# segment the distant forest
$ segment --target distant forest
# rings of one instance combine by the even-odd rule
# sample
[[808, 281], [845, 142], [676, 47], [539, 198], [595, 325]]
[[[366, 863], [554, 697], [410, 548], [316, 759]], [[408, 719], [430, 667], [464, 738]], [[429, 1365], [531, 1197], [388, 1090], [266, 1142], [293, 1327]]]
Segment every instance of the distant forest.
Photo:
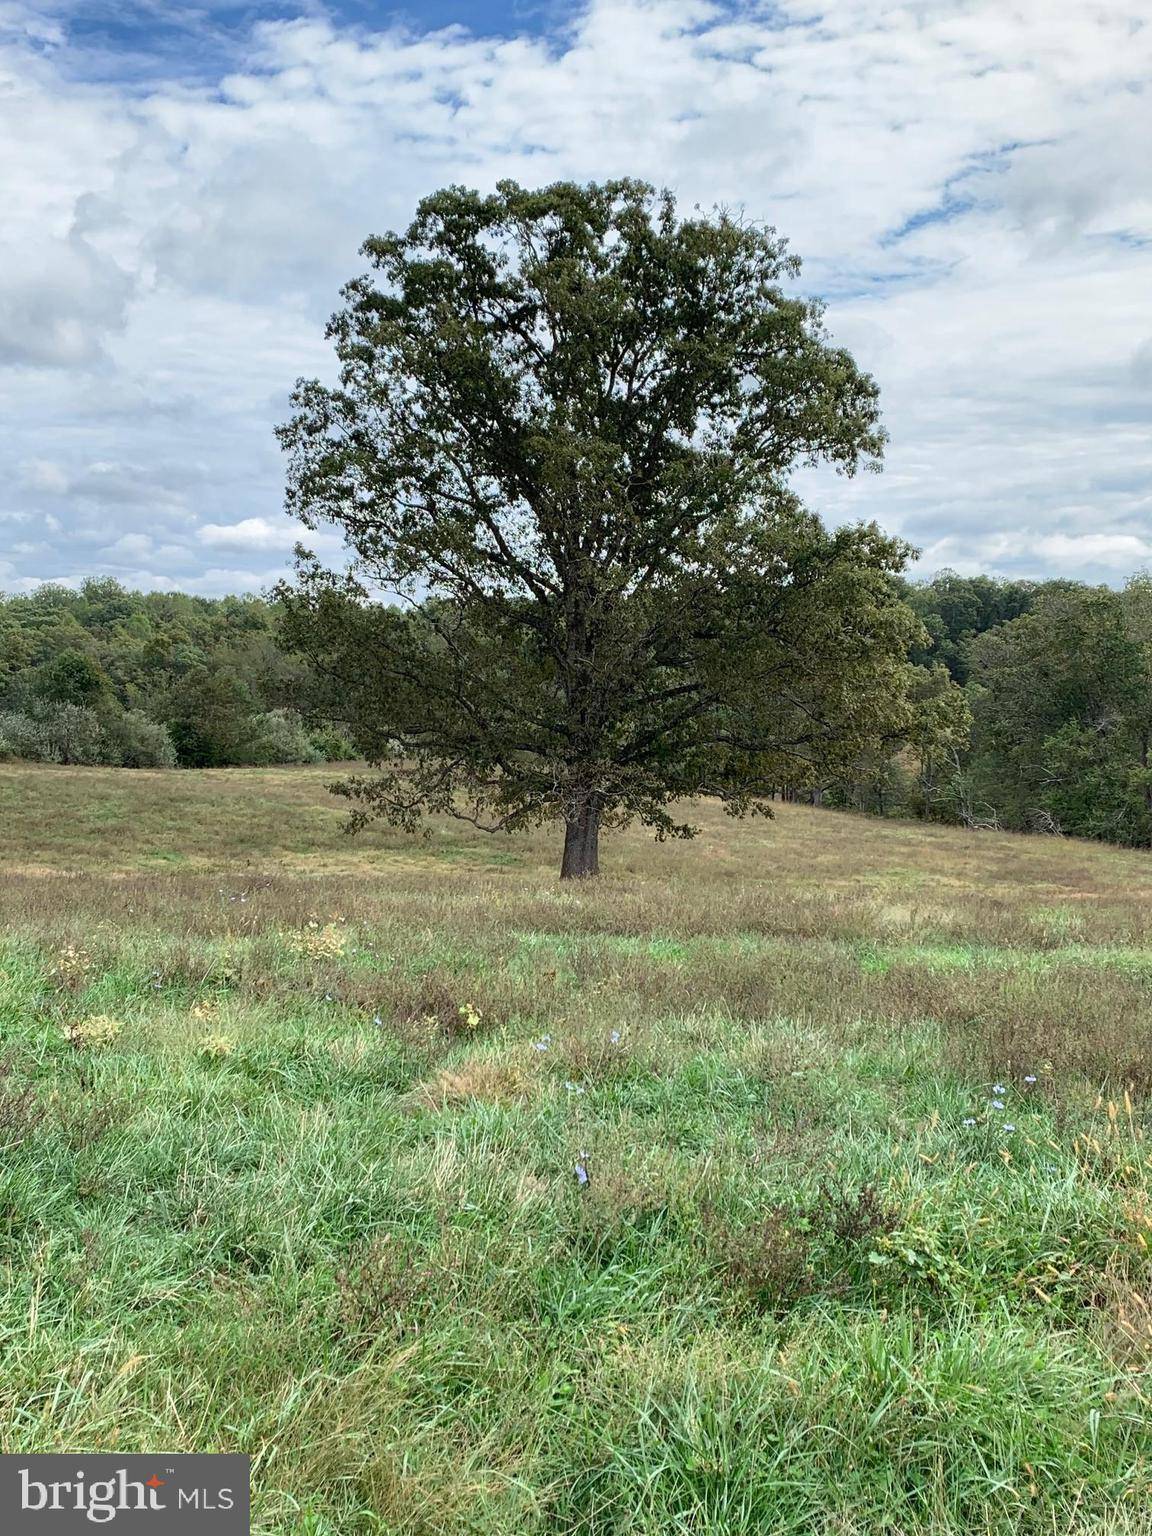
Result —
[[0, 757], [77, 764], [108, 764], [135, 767], [207, 767], [314, 762], [353, 756], [351, 741], [314, 719], [311, 703], [313, 673], [306, 662], [285, 652], [277, 643], [276, 606], [255, 597], [204, 598], [177, 593], [132, 593], [110, 578], [87, 580], [78, 591], [48, 584], [28, 595], [0, 598]]
[[[902, 594], [923, 622], [925, 636], [908, 657], [918, 671], [926, 725], [923, 743], [895, 742], [890, 753], [856, 765], [850, 780], [821, 785], [799, 776], [780, 793], [867, 812], [1089, 837], [1135, 846], [1152, 846], [1152, 578], [1137, 576], [1121, 591], [1068, 581], [1030, 582], [943, 572], [930, 582], [906, 582]], [[109, 578], [98, 578], [75, 590], [49, 584], [27, 595], [0, 597], [0, 758], [137, 767], [263, 765], [345, 759], [356, 755], [356, 742], [339, 718], [339, 701], [306, 661], [280, 646], [278, 605], [255, 597], [200, 598], [180, 593], [131, 593]]]
[[[1013, 581], [943, 572], [930, 582], [906, 584], [904, 596], [922, 620], [928, 639], [909, 656], [928, 678], [941, 678], [941, 668], [962, 691], [966, 722], [949, 715], [956, 729], [926, 733], [924, 751], [898, 750], [852, 784], [831, 787], [831, 798], [859, 809], [1009, 829], [1081, 836], [1141, 847], [1152, 845], [1152, 578], [1138, 574], [1121, 591], [1069, 581]], [[953, 696], [926, 685], [926, 698], [953, 703]]]

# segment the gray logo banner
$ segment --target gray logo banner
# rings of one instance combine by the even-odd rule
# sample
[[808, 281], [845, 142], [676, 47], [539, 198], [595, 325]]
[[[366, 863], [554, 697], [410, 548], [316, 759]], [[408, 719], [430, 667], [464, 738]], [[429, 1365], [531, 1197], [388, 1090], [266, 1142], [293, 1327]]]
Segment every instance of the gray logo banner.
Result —
[[181, 1536], [212, 1532], [212, 1536], [249, 1536], [250, 1463], [248, 1456], [228, 1454], [160, 1455], [0, 1455], [0, 1531], [17, 1536], [66, 1536], [103, 1529], [118, 1533], [176, 1533]]

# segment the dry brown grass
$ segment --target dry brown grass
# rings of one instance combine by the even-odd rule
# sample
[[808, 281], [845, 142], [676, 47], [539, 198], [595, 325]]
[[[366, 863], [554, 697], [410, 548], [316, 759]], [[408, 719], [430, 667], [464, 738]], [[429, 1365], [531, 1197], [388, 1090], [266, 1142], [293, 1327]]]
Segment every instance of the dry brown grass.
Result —
[[[227, 876], [237, 888], [265, 873], [387, 873], [396, 879], [454, 874], [464, 865], [498, 883], [507, 869], [551, 883], [559, 856], [558, 834], [550, 827], [511, 838], [488, 836], [452, 820], [436, 820], [426, 841], [378, 827], [352, 841], [343, 834], [343, 805], [324, 788], [336, 774], [328, 767], [178, 771], [137, 771], [0, 764], [0, 859], [7, 870], [117, 873], [173, 869]], [[717, 806], [704, 802], [690, 811], [702, 832], [691, 843], [657, 845], [640, 829], [605, 838], [607, 884], [626, 875], [634, 913], [651, 911], [651, 903], [675, 905], [689, 882], [697, 896], [690, 904], [707, 931], [710, 897], [772, 912], [781, 887], [801, 898], [796, 920], [830, 921], [865, 898], [877, 904], [875, 922], [885, 928], [915, 927], [930, 909], [935, 924], [951, 921], [958, 932], [971, 930], [970, 903], [977, 902], [980, 927], [1012, 924], [1023, 891], [1036, 906], [1068, 906], [1067, 920], [1089, 919], [1098, 902], [1129, 903], [1152, 896], [1152, 866], [1147, 855], [1074, 840], [979, 832], [907, 822], [879, 821], [795, 805], [780, 805], [773, 821], [754, 818], [735, 824]]]
[[432, 1079], [417, 1086], [407, 1100], [413, 1108], [439, 1110], [456, 1107], [471, 1102], [507, 1104], [525, 1101], [539, 1088], [539, 1081], [522, 1061], [477, 1059], [468, 1062], [455, 1069], [440, 1068]]
[[[635, 1048], [646, 1021], [672, 1016], [743, 1020], [819, 1032], [822, 1053], [867, 1029], [939, 1026], [944, 1060], [987, 1075], [1081, 1076], [1145, 1091], [1152, 1086], [1152, 863], [1145, 854], [1062, 840], [878, 821], [784, 804], [773, 821], [733, 822], [711, 803], [691, 808], [702, 830], [695, 843], [658, 845], [637, 828], [605, 840], [605, 875], [593, 887], [558, 884], [555, 830], [494, 840], [451, 821], [437, 821], [427, 842], [378, 828], [349, 840], [323, 768], [154, 773], [6, 766], [0, 769], [0, 855], [9, 874], [0, 889], [0, 923], [50, 946], [76, 981], [114, 965], [137, 933], [167, 985], [229, 984], [251, 999], [286, 1003], [305, 986], [447, 1049], [470, 1033], [461, 1006], [477, 1008], [485, 1035], [506, 1027], [549, 1028], [559, 1036], [571, 1076], [597, 1078], [613, 1070], [608, 1030], [632, 1030]], [[777, 1028], [761, 1069], [767, 1079], [784, 1070], [794, 1051]]]

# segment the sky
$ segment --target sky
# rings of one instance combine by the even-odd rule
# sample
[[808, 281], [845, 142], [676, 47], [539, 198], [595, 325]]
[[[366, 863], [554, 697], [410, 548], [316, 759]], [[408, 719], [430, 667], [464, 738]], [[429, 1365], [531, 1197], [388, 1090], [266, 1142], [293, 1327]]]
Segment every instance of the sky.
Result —
[[[878, 380], [890, 443], [882, 476], [804, 472], [798, 487], [830, 523], [873, 518], [919, 547], [919, 575], [942, 569], [1118, 583], [1152, 562], [1152, 16], [1147, 0], [512, 0], [341, 1], [0, 0], [0, 590], [111, 573], [129, 586], [213, 594], [263, 590], [286, 570], [300, 528], [282, 512], [283, 468], [273, 432], [298, 376], [333, 376], [324, 326], [343, 282], [363, 270], [362, 239], [408, 223], [419, 197], [441, 185], [638, 176], [674, 190], [686, 207], [724, 205], [776, 226], [805, 261], [798, 288], [826, 299], [828, 328]], [[333, 555], [339, 543], [327, 533], [310, 543]]]

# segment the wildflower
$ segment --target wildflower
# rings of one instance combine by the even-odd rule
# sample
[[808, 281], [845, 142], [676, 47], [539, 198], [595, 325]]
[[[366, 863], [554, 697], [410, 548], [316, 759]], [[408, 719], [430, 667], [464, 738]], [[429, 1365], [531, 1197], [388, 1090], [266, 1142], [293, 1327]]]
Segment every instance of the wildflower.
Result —
[[58, 961], [53, 974], [60, 984], [66, 987], [77, 987], [85, 980], [92, 963], [92, 958], [86, 948], [68, 943], [64, 945], [58, 953]]
[[1011, 1134], [1015, 1132], [1016, 1128], [1014, 1124], [1008, 1123], [1002, 1124], [1002, 1130], [1004, 1133]]
[[552, 1039], [551, 1034], [546, 1034], [539, 1040], [533, 1043], [533, 1049], [539, 1052], [543, 1052], [549, 1049]]
[[372, 1021], [374, 1026], [378, 1028], [384, 1028], [384, 1022], [381, 1015], [378, 1014], [374, 1016]]
[[471, 1032], [476, 1030], [480, 1024], [483, 1016], [473, 1003], [467, 1003], [460, 1006], [458, 1011], [466, 1029]]
[[1037, 1081], [1037, 1077], [1034, 1075], [1025, 1075], [1022, 1081], [1027, 1085], [1034, 1085]]
[[995, 1084], [992, 1089], [993, 1096], [999, 1097], [1005, 1095], [1006, 1090], [1003, 1084]]
[[572, 1093], [578, 1095], [583, 1095], [586, 1091], [584, 1086], [572, 1081], [565, 1081], [563, 1086], [568, 1093]]
[[199, 1043], [199, 1051], [204, 1055], [217, 1060], [232, 1054], [235, 1045], [231, 1039], [220, 1033], [211, 1033], [204, 1036]]
[[587, 1153], [581, 1152], [575, 1165], [574, 1170], [578, 1185], [581, 1187], [587, 1186], [589, 1182], [589, 1175], [587, 1167]]
[[1005, 1103], [1000, 1099], [993, 1099], [991, 1102], [991, 1108], [998, 1111], [1002, 1111], [1005, 1107]]
[[292, 953], [306, 960], [338, 959], [344, 955], [349, 941], [348, 936], [334, 921], [322, 927], [312, 919], [300, 933], [288, 937], [286, 944]]
[[620, 1029], [613, 1029], [610, 1033], [609, 1040], [612, 1045], [620, 1045], [622, 1036]]
[[976, 1125], [976, 1120], [972, 1117], [967, 1117], [962, 1121], [963, 1127], [972, 1127]]
[[95, 1015], [72, 1022], [65, 1027], [65, 1034], [70, 1044], [77, 1048], [95, 1049], [111, 1045], [120, 1034], [123, 1027], [119, 1021], [107, 1015]]

